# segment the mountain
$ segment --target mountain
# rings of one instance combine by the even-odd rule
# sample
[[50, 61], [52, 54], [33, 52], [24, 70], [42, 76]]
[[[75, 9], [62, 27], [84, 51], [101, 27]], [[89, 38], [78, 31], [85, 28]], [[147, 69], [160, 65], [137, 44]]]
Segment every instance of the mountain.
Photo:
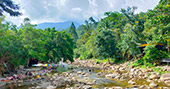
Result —
[[37, 24], [36, 28], [39, 29], [43, 29], [44, 31], [44, 29], [49, 27], [50, 28], [56, 27], [54, 28], [57, 29], [59, 31], [60, 31], [64, 30], [70, 27], [72, 22], [73, 22], [76, 28], [79, 26], [80, 26], [80, 24], [74, 21], [66, 21], [64, 22], [55, 22], [57, 23], [48, 22]]

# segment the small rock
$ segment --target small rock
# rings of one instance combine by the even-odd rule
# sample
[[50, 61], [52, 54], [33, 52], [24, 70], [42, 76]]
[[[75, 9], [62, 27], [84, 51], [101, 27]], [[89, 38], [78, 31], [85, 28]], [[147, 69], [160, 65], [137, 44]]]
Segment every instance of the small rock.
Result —
[[129, 81], [128, 82], [128, 83], [134, 85], [135, 83], [135, 82], [131, 80]]
[[153, 88], [159, 86], [153, 82], [148, 85]]
[[129, 89], [139, 89], [139, 86], [134, 86]]
[[19, 65], [19, 69], [21, 69], [21, 70], [25, 68], [23, 67], [25, 66]]
[[92, 89], [92, 86], [88, 85], [85, 85], [81, 88], [86, 89]]
[[168, 80], [166, 81], [165, 82], [169, 87], [170, 85], [170, 80]]
[[167, 87], [160, 87], [160, 89], [170, 89]]
[[152, 82], [153, 81], [149, 79], [145, 80], [148, 82]]
[[125, 68], [121, 67], [119, 69], [120, 72], [124, 72], [125, 70]]
[[129, 71], [133, 72], [137, 70], [136, 69], [134, 68]]
[[105, 75], [106, 78], [111, 79], [115, 78], [115, 74], [109, 74]]
[[113, 87], [110, 89], [124, 89], [121, 87]]
[[41, 87], [39, 86], [37, 86], [36, 89], [41, 89]]
[[154, 74], [150, 76], [149, 79], [159, 79], [161, 77], [158, 75]]
[[160, 80], [163, 81], [170, 80], [170, 72], [169, 74], [165, 74], [161, 76]]
[[19, 87], [23, 85], [19, 84], [18, 84]]
[[80, 71], [78, 71], [77, 74], [82, 74], [82, 72]]
[[138, 88], [141, 89], [148, 89], [148, 86], [146, 85], [142, 85]]
[[152, 69], [148, 69], [144, 72], [153, 72], [153, 70]]
[[49, 86], [45, 89], [56, 89], [56, 87], [54, 86]]

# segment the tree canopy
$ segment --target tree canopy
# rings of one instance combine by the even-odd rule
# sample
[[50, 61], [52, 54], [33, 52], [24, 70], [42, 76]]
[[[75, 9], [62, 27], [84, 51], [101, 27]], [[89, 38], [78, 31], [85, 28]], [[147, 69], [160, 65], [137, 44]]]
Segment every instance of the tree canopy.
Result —
[[0, 16], [2, 16], [4, 12], [11, 14], [9, 15], [11, 16], [18, 16], [22, 14], [17, 10], [19, 10], [19, 6], [15, 4], [14, 3], [12, 0], [0, 0], [0, 8], [1, 6], [0, 11]]

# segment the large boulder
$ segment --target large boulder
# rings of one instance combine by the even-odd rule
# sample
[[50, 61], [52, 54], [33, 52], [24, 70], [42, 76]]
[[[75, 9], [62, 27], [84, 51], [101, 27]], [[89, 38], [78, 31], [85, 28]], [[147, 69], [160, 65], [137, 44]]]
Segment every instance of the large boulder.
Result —
[[169, 86], [170, 86], [170, 73], [166, 74], [165, 74], [160, 77], [160, 81], [164, 82], [165, 83]]
[[160, 77], [161, 82], [162, 81], [165, 81], [170, 80], [170, 73], [166, 74], [165, 74]]

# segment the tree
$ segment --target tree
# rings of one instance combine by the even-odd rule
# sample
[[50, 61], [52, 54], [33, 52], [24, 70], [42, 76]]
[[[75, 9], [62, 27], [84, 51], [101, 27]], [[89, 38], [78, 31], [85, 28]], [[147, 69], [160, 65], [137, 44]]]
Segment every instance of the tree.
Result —
[[73, 22], [72, 23], [69, 29], [69, 32], [74, 39], [74, 42], [76, 42], [78, 38], [77, 31], [76, 33], [76, 28]]
[[[116, 51], [115, 38], [112, 31], [110, 30], [102, 30], [96, 37], [95, 43], [97, 51], [96, 50], [96, 55], [101, 58], [110, 58], [115, 57], [116, 53]], [[108, 62], [110, 62], [109, 59]]]
[[48, 60], [55, 61], [59, 62], [60, 61], [63, 59], [63, 61], [70, 60], [71, 62], [75, 61], [73, 59], [74, 52], [73, 54], [73, 48], [74, 44], [73, 40], [69, 34], [64, 31], [65, 32], [60, 32], [56, 30], [53, 27], [52, 29], [48, 28], [46, 28], [44, 34], [45, 32], [45, 36], [43, 37], [47, 37], [44, 39], [46, 39], [45, 48], [47, 53], [46, 54], [46, 61]]
[[6, 12], [10, 14], [10, 16], [18, 16], [22, 14], [17, 10], [19, 10], [19, 6], [15, 4], [14, 3], [12, 0], [0, 0], [0, 8], [1, 6], [0, 11], [0, 16], [2, 16], [4, 12]]
[[24, 19], [23, 23], [26, 24], [30, 24], [30, 21], [32, 21], [28, 18], [24, 18]]
[[132, 25], [128, 24], [127, 24], [124, 29], [124, 34], [121, 35], [121, 40], [119, 40], [118, 45], [119, 50], [120, 50], [123, 57], [123, 59], [127, 59], [128, 57], [128, 59], [132, 58], [136, 58], [137, 54], [139, 54], [140, 53], [138, 45], [139, 43], [138, 35], [134, 32], [134, 27]]
[[169, 13], [170, 9], [170, 1], [168, 0], [160, 0], [159, 4], [153, 9], [155, 10], [151, 10], [147, 12], [148, 17], [147, 22], [147, 24], [145, 24], [147, 28], [145, 29], [149, 30], [150, 34], [151, 32], [150, 36], [151, 35], [153, 39], [150, 40], [160, 42], [162, 43], [163, 42], [165, 43], [166, 42], [166, 38], [170, 38], [168, 37], [170, 34], [170, 11]]

